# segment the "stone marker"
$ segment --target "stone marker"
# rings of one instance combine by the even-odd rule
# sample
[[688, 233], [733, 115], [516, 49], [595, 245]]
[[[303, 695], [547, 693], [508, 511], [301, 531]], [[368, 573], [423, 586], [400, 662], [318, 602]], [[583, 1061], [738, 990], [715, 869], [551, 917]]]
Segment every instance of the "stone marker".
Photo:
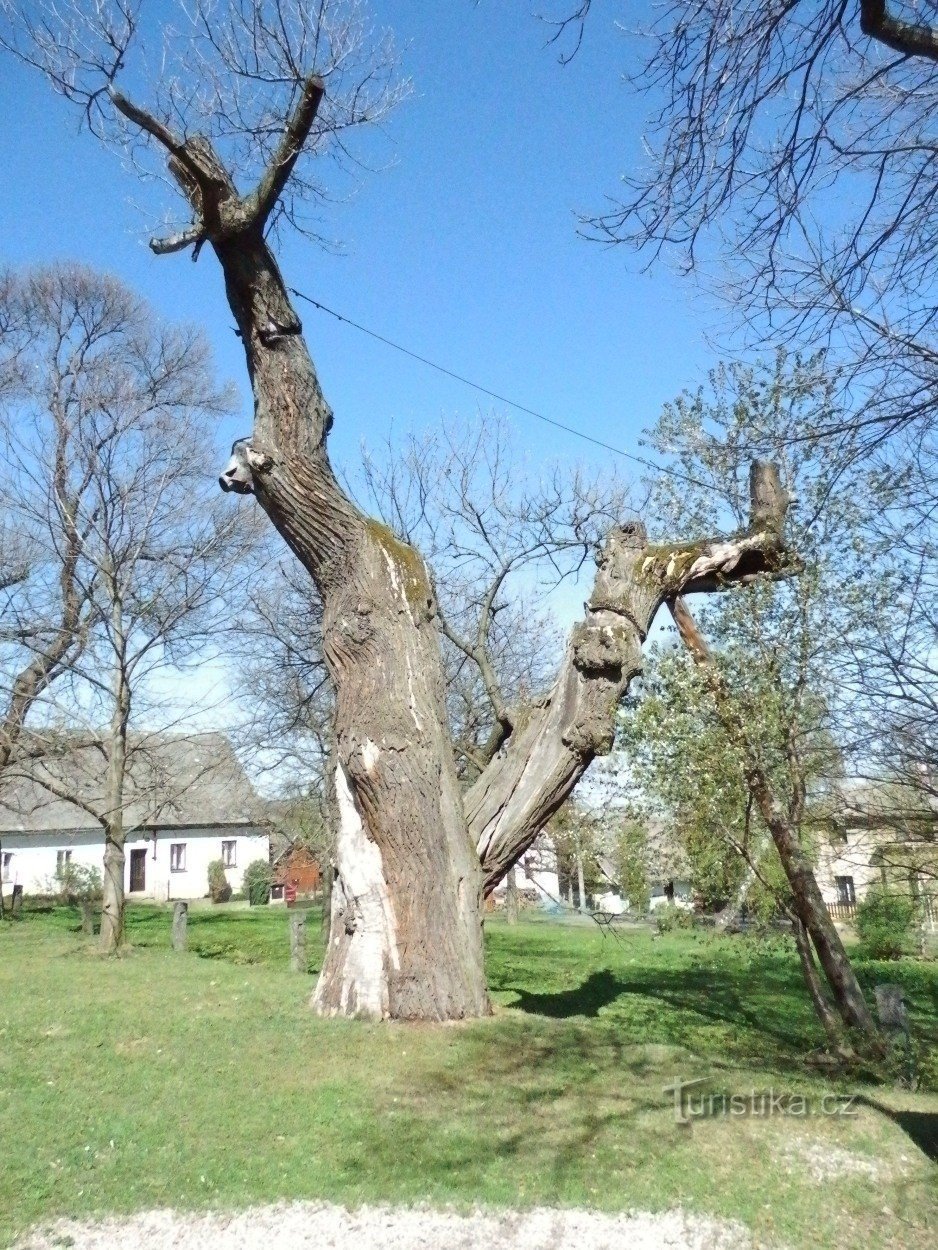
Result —
[[92, 903], [87, 900], [81, 900], [82, 933], [86, 936], [94, 936], [94, 908]]
[[174, 951], [185, 951], [187, 947], [187, 925], [188, 903], [178, 899], [174, 904], [171, 943]]
[[308, 970], [306, 948], [306, 912], [292, 912], [290, 916], [291, 971], [305, 974]]
[[900, 1032], [909, 1035], [909, 1025], [908, 1016], [901, 986], [893, 984], [883, 984], [875, 986], [875, 996], [880, 1026], [891, 1033]]

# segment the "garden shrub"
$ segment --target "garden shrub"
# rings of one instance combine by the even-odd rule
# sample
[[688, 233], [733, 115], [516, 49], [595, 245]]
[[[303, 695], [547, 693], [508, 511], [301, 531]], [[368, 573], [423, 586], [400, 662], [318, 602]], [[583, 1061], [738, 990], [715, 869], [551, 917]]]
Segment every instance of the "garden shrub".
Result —
[[915, 904], [909, 897], [890, 891], [882, 886], [874, 886], [869, 891], [865, 899], [857, 905], [855, 927], [861, 943], [863, 955], [870, 959], [891, 960], [899, 959], [907, 950], [910, 944], [915, 918]]
[[208, 884], [210, 897], [214, 903], [223, 903], [229, 901], [232, 895], [232, 888], [227, 879], [224, 864], [220, 858], [211, 862], [208, 867]]
[[250, 905], [254, 906], [266, 904], [269, 900], [272, 881], [272, 870], [267, 860], [258, 859], [249, 863], [244, 872], [244, 889]]
[[65, 862], [57, 868], [55, 875], [57, 897], [66, 903], [73, 906], [83, 902], [95, 903], [101, 901], [103, 889], [101, 873], [96, 867], [79, 863]]
[[690, 929], [694, 927], [695, 921], [694, 913], [690, 909], [678, 906], [673, 903], [669, 903], [660, 906], [654, 910], [654, 916], [658, 931], [662, 933], [670, 932], [675, 930]]

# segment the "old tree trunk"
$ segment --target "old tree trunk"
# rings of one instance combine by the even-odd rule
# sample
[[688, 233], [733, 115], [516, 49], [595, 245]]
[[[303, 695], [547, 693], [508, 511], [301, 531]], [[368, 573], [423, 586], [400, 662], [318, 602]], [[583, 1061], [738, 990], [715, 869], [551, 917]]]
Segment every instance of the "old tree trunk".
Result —
[[330, 943], [312, 1004], [322, 1014], [442, 1021], [481, 1015], [489, 1011], [483, 968], [481, 900], [525, 851], [596, 755], [611, 747], [616, 706], [641, 664], [641, 645], [658, 606], [675, 593], [711, 590], [782, 567], [784, 500], [771, 466], [756, 469], [752, 529], [737, 538], [649, 548], [643, 529], [633, 524], [608, 535], [587, 617], [572, 635], [554, 691], [511, 737], [465, 797], [460, 794], [445, 711], [443, 670], [434, 591], [422, 557], [380, 524], [363, 515], [337, 483], [325, 448], [332, 417], [264, 229], [305, 139], [322, 93], [322, 82], [310, 77], [273, 164], [252, 193], [241, 197], [209, 144], [199, 136], [183, 140], [117, 93], [111, 95], [118, 110], [169, 150], [171, 168], [196, 216], [191, 230], [151, 245], [159, 253], [209, 241], [222, 267], [227, 295], [244, 347], [256, 405], [253, 434], [236, 444], [222, 486], [252, 492], [312, 577], [323, 602], [324, 654], [333, 680], [336, 705], [336, 788], [339, 811]]

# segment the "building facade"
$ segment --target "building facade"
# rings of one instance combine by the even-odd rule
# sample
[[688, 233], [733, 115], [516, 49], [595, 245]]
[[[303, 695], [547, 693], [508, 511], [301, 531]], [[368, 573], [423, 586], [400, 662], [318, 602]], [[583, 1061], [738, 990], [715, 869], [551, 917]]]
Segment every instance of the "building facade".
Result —
[[[125, 809], [125, 890], [128, 897], [158, 900], [195, 899], [208, 895], [208, 866], [220, 859], [233, 892], [242, 889], [244, 869], [253, 860], [270, 858], [270, 835], [263, 802], [257, 796], [226, 737], [218, 733], [150, 739], [127, 780]], [[104, 830], [89, 811], [97, 808], [102, 780], [94, 771], [102, 757], [82, 750], [44, 762], [45, 776], [55, 775], [56, 788], [75, 794], [75, 802], [53, 795], [33, 777], [16, 779], [4, 790], [0, 804], [0, 871], [5, 891], [19, 885], [26, 896], [57, 893], [59, 874], [69, 866], [103, 870]]]

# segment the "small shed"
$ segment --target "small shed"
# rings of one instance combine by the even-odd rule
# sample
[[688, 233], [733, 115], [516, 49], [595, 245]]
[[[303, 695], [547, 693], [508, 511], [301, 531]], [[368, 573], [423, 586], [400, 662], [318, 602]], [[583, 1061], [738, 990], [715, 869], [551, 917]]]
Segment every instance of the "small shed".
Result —
[[310, 897], [318, 895], [321, 891], [321, 869], [318, 861], [308, 848], [296, 844], [287, 847], [274, 859], [271, 898], [272, 903], [284, 901], [289, 897]]

